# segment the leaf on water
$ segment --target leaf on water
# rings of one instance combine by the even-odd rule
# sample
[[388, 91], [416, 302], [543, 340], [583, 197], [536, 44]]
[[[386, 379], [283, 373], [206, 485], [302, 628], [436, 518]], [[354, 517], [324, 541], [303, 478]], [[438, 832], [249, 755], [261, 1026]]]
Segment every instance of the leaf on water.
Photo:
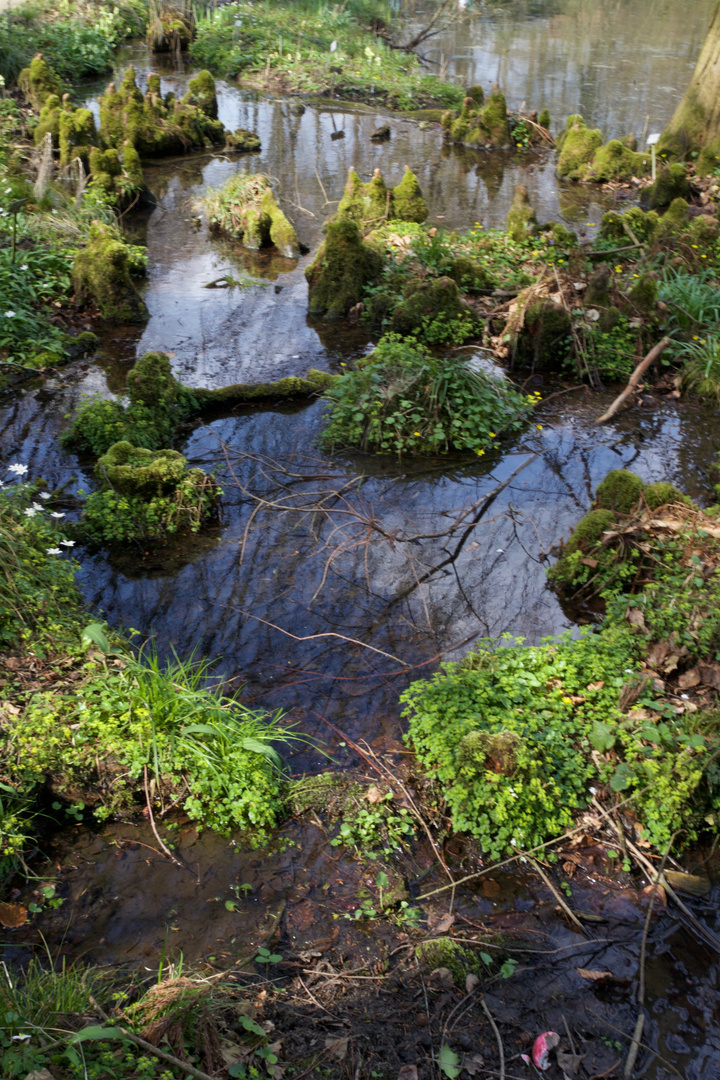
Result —
[[28, 911], [23, 905], [4, 902], [0, 902], [0, 925], [6, 928], [16, 928], [22, 926], [27, 922], [28, 916]]
[[609, 971], [592, 969], [577, 968], [577, 972], [580, 977], [588, 981], [597, 982], [604, 982], [613, 980], [614, 978], [613, 974]]

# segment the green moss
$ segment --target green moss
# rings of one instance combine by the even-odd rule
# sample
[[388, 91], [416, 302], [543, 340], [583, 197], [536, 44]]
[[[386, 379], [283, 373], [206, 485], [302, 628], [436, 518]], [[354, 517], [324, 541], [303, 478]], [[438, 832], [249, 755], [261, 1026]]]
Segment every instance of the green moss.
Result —
[[340, 376], [310, 368], [306, 378], [292, 376], [283, 378], [274, 382], [249, 384], [236, 384], [216, 389], [195, 389], [193, 393], [201, 409], [214, 405], [225, 407], [238, 404], [309, 397], [322, 393], [332, 385]]
[[129, 248], [110, 227], [95, 222], [91, 227], [87, 244], [77, 255], [74, 262], [72, 274], [73, 285], [79, 300], [83, 302], [91, 301], [97, 304], [105, 320], [115, 322], [145, 322], [150, 315], [131, 278]]
[[512, 240], [519, 243], [528, 239], [538, 231], [538, 221], [534, 210], [530, 203], [527, 188], [524, 184], [516, 185], [513, 201], [507, 216], [506, 228], [509, 235]]
[[392, 191], [392, 219], [408, 222], [423, 223], [428, 215], [428, 209], [415, 174], [406, 166], [402, 180]]
[[574, 124], [566, 130], [557, 166], [557, 173], [559, 177], [573, 180], [582, 180], [586, 178], [596, 152], [602, 144], [602, 135], [600, 129], [588, 129], [581, 117], [577, 117]]
[[544, 368], [558, 368], [561, 364], [561, 357], [567, 347], [571, 330], [571, 319], [565, 308], [548, 300], [539, 300], [529, 306], [525, 314], [524, 325], [515, 343], [515, 358], [520, 365]]
[[498, 281], [486, 265], [466, 255], [461, 255], [454, 256], [447, 270], [447, 276], [453, 279], [462, 291], [481, 293], [489, 292], [497, 287]]
[[632, 207], [623, 214], [613, 211], [604, 214], [601, 222], [600, 235], [601, 239], [614, 241], [619, 243], [623, 241], [634, 242], [630, 233], [640, 242], [650, 240], [660, 220], [659, 215], [654, 211], [646, 213], [639, 207]]
[[539, 114], [538, 119], [538, 124], [547, 130], [549, 130], [551, 122], [551, 117], [548, 109], [544, 107]]
[[486, 143], [496, 146], [507, 146], [511, 141], [511, 135], [508, 121], [506, 101], [505, 96], [499, 89], [494, 87], [486, 104], [482, 110], [479, 117], [478, 129], [485, 138]]
[[34, 142], [38, 147], [48, 132], [52, 135], [54, 149], [58, 147], [59, 141], [59, 122], [61, 106], [61, 98], [55, 94], [49, 94], [46, 99], [39, 116], [38, 123], [33, 133]]
[[657, 275], [651, 271], [647, 271], [640, 276], [628, 295], [632, 305], [643, 314], [649, 316], [656, 312], [658, 296], [658, 284]]
[[719, 223], [717, 218], [704, 214], [695, 218], [690, 222], [687, 233], [691, 241], [702, 247], [712, 247], [718, 240]]
[[690, 199], [691, 191], [685, 167], [682, 163], [675, 163], [666, 168], [660, 170], [654, 183], [643, 192], [643, 205], [650, 209], [663, 209], [670, 206], [675, 199], [680, 198], [686, 200]]
[[460, 944], [447, 937], [441, 937], [421, 942], [415, 947], [415, 955], [419, 965], [426, 974], [441, 968], [446, 968], [451, 972], [455, 985], [464, 991], [467, 974], [483, 975], [482, 963], [470, 949], [465, 948]]
[[650, 156], [636, 153], [630, 149], [618, 140], [612, 140], [605, 145], [598, 148], [592, 160], [592, 164], [587, 176], [599, 182], [620, 181], [628, 181], [634, 176], [645, 176], [650, 170]]
[[456, 282], [448, 276], [420, 281], [414, 280], [409, 283], [404, 292], [402, 301], [395, 307], [392, 318], [392, 330], [402, 335], [409, 335], [421, 330], [426, 320], [431, 322], [440, 318], [445, 324], [458, 320], [465, 322], [480, 331], [482, 324], [475, 311], [463, 301]]
[[620, 310], [616, 307], [612, 305], [603, 309], [597, 324], [601, 333], [608, 333], [617, 327], [620, 322], [622, 316]]
[[600, 307], [609, 305], [611, 301], [611, 271], [609, 266], [602, 264], [591, 275], [585, 292], [584, 301], [586, 307]]
[[585, 125], [583, 117], [579, 114], [572, 114], [567, 118], [565, 127], [558, 135], [555, 141], [557, 151], [561, 151], [569, 131], [578, 123], [584, 127]]
[[150, 496], [162, 494], [175, 487], [184, 474], [187, 462], [183, 455], [173, 450], [164, 450], [154, 451], [133, 446], [130, 442], [122, 441], [113, 445], [98, 461], [95, 468], [95, 475], [100, 482], [110, 486], [118, 493]]
[[483, 106], [485, 99], [484, 91], [481, 85], [476, 84], [469, 87], [468, 88], [465, 93], [466, 98], [471, 99], [477, 109], [478, 108]]
[[63, 85], [60, 79], [43, 58], [42, 53], [37, 53], [32, 60], [28, 67], [21, 70], [17, 78], [18, 85], [28, 103], [32, 105], [35, 110], [40, 111], [49, 95], [61, 96], [63, 92]]
[[256, 152], [261, 150], [261, 141], [259, 137], [255, 132], [240, 128], [232, 132], [226, 132], [226, 140], [225, 147], [226, 151], [249, 152]]
[[362, 299], [366, 286], [376, 284], [380, 279], [384, 266], [383, 257], [369, 245], [363, 242], [357, 222], [348, 216], [342, 216], [328, 224], [326, 236], [312, 263], [305, 271], [309, 287], [309, 311], [311, 315], [322, 316], [332, 321], [345, 317], [350, 309]]
[[59, 164], [61, 168], [68, 166], [72, 160], [79, 157], [83, 162], [84, 168], [88, 168], [90, 151], [97, 141], [97, 135], [93, 113], [87, 109], [75, 109], [71, 107], [65, 109], [60, 113], [58, 126]]
[[580, 520], [573, 530], [568, 540], [563, 546], [558, 560], [549, 570], [548, 577], [555, 585], [572, 585], [577, 575], [577, 560], [569, 557], [576, 554], [589, 555], [601, 539], [603, 533], [614, 525], [617, 519], [613, 511], [606, 509], [597, 509], [591, 511]]
[[695, 163], [697, 175], [701, 177], [712, 175], [716, 169], [720, 168], [720, 138], [714, 142], [702, 148]]
[[337, 209], [337, 215], [349, 217], [363, 227], [391, 218], [390, 207], [391, 192], [386, 186], [380, 170], [376, 169], [371, 180], [365, 184], [355, 169], [351, 167], [341, 200]]
[[450, 127], [450, 134], [453, 140], [457, 142], [463, 142], [471, 126], [471, 120], [464, 116], [458, 116], [453, 122]]
[[669, 503], [679, 502], [688, 505], [693, 505], [692, 500], [671, 483], [667, 482], [657, 482], [644, 488], [643, 495], [650, 509], [655, 510]]
[[635, 474], [627, 470], [612, 470], [599, 485], [596, 493], [595, 504], [596, 508], [608, 510], [627, 515], [637, 503], [645, 486], [642, 480]]
[[188, 90], [182, 100], [183, 104], [189, 104], [199, 107], [207, 116], [217, 120], [218, 116], [218, 109], [215, 80], [210, 72], [202, 69], [197, 75], [188, 81]]

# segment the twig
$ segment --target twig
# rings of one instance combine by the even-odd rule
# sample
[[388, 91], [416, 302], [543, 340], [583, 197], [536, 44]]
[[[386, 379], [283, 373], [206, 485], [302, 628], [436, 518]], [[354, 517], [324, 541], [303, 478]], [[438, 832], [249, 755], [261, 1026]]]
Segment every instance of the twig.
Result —
[[637, 249], [637, 247], [642, 245], [633, 244], [606, 250], [584, 251], [583, 253], [587, 258], [600, 257], [606, 256]]
[[528, 860], [530, 864], [538, 873], [547, 886], [551, 891], [565, 913], [585, 937], [589, 936], [588, 932], [568, 905], [548, 876], [537, 861], [528, 856]]
[[323, 632], [316, 634], [301, 636], [297, 636], [286, 630], [258, 616], [239, 608], [231, 608], [239, 613], [252, 618], [292, 638], [297, 641], [306, 641], [329, 637], [336, 638], [346, 642], [355, 644], [361, 646], [381, 655], [398, 663], [407, 668], [409, 665], [395, 656], [385, 652], [359, 640], [336, 633], [332, 632]]
[[498, 1046], [500, 1065], [499, 1070], [500, 1080], [505, 1080], [505, 1064], [503, 1043], [498, 1029], [494, 1019], [484, 999], [485, 998], [481, 998], [480, 1003], [491, 1026], [495, 1035]]
[[[199, 1080], [214, 1080], [209, 1074], [200, 1070], [134, 1034], [134, 1033], [119, 1025], [115, 1025], [115, 1030], [122, 1032], [129, 1040], [147, 1052], [162, 1059]], [[99, 1005], [91, 994], [87, 994], [90, 1003], [106, 1023], [110, 1022], [110, 1018]]]
[[639, 979], [637, 1000], [639, 1009], [631, 1044], [627, 1056], [623, 1074], [625, 1080], [631, 1077], [639, 1049], [644, 1028], [645, 1016], [644, 1000], [645, 992], [645, 970], [646, 948], [651, 917], [658, 885], [676, 833], [673, 833], [662, 858], [657, 877], [653, 883], [652, 889], [644, 926], [639, 959]]
[[625, 389], [613, 402], [607, 412], [595, 421], [596, 427], [612, 417], [623, 403], [636, 389], [641, 377], [650, 365], [657, 359], [670, 343], [671, 339], [667, 336], [657, 343], [637, 366], [631, 376]]
[[191, 871], [180, 862], [172, 853], [161, 838], [157, 830], [152, 809], [148, 783], [147, 766], [144, 764], [144, 787], [149, 818], [150, 823], [154, 834], [163, 853], [168, 858], [176, 865], [185, 870], [193, 876]]

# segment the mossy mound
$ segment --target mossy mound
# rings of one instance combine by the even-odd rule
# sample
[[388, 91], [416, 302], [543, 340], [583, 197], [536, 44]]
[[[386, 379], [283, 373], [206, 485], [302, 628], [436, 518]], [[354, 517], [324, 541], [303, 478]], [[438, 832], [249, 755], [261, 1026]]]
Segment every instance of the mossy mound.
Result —
[[487, 100], [476, 91], [481, 91], [480, 87], [471, 87], [459, 112], [450, 112], [444, 115], [442, 123], [447, 134], [455, 141], [469, 146], [492, 147], [508, 146], [511, 142], [511, 133], [508, 118], [506, 99], [499, 87], [495, 83]]
[[660, 221], [659, 215], [653, 211], [646, 213], [639, 207], [632, 207], [622, 214], [615, 211], [608, 212], [603, 215], [599, 234], [602, 239], [620, 243], [626, 240], [644, 242], [651, 239]]
[[26, 100], [36, 111], [40, 111], [49, 95], [54, 95], [60, 98], [63, 92], [63, 84], [59, 77], [50, 67], [44, 59], [41, 53], [37, 53], [33, 58], [29, 66], [21, 70], [17, 78], [18, 85]]
[[612, 280], [610, 266], [603, 264], [593, 271], [588, 283], [584, 298], [586, 307], [601, 307], [609, 305], [611, 301], [611, 286]]
[[381, 278], [384, 266], [384, 260], [381, 254], [363, 240], [357, 222], [344, 214], [328, 224], [326, 236], [312, 263], [305, 272], [309, 287], [309, 314], [333, 320], [342, 319], [362, 299], [366, 286], [376, 284]]
[[651, 510], [655, 510], [662, 506], [672, 503], [678, 502], [688, 505], [693, 505], [692, 500], [671, 483], [661, 481], [646, 486], [642, 493], [645, 501]]
[[557, 165], [557, 177], [573, 180], [582, 180], [586, 178], [596, 153], [602, 144], [602, 132], [598, 129], [588, 129], [582, 117], [573, 117], [574, 123], [566, 130]]
[[485, 293], [490, 292], [497, 287], [497, 280], [486, 265], [466, 255], [461, 254], [454, 257], [447, 271], [447, 276], [453, 279], [463, 291], [474, 293]]
[[226, 132], [225, 139], [225, 150], [229, 152], [257, 152], [261, 150], [261, 141], [257, 133], [246, 129], [239, 128], [232, 132]]
[[481, 85], [476, 84], [476, 85], [469, 86], [465, 92], [465, 97], [471, 99], [477, 109], [484, 105], [485, 98], [484, 91]]
[[651, 210], [668, 208], [674, 200], [678, 198], [689, 200], [691, 194], [691, 190], [684, 164], [676, 163], [660, 171], [654, 183], [643, 192], [642, 201], [644, 207]]
[[508, 120], [507, 108], [505, 96], [499, 88], [494, 87], [485, 105], [479, 115], [478, 130], [485, 137], [486, 145], [501, 146], [507, 146], [511, 141], [511, 135]]
[[540, 111], [537, 121], [539, 125], [547, 130], [549, 130], [551, 122], [551, 116], [548, 109], [546, 107]]
[[239, 404], [292, 399], [315, 396], [327, 390], [341, 376], [311, 368], [305, 377], [289, 376], [270, 383], [237, 384], [215, 389], [196, 389], [191, 392], [201, 410], [213, 406], [222, 407], [235, 406]]
[[299, 257], [299, 244], [293, 227], [277, 204], [269, 179], [260, 174], [236, 174], [220, 189], [208, 192], [204, 200], [210, 228], [214, 233], [242, 239], [243, 244], [251, 250], [257, 250], [274, 245], [285, 258], [295, 258]]
[[379, 169], [375, 170], [372, 179], [365, 184], [354, 168], [350, 168], [344, 191], [337, 210], [337, 217], [346, 216], [357, 222], [363, 230], [389, 220], [396, 220], [422, 223], [427, 218], [428, 210], [415, 175], [407, 166], [401, 183], [394, 188], [387, 187]]
[[598, 509], [603, 509], [627, 515], [637, 503], [644, 489], [644, 483], [637, 475], [627, 470], [612, 470], [599, 485], [596, 493], [595, 504]]
[[567, 349], [571, 332], [571, 321], [569, 313], [561, 306], [549, 300], [539, 300], [529, 306], [525, 314], [524, 325], [515, 342], [515, 362], [522, 366], [528, 366], [534, 368], [556, 368], [561, 366], [563, 355]]
[[482, 962], [473, 952], [448, 937], [440, 937], [421, 942], [415, 947], [415, 955], [419, 965], [425, 974], [430, 974], [436, 970], [444, 968], [450, 971], [455, 985], [460, 989], [464, 990], [467, 976], [472, 973], [479, 977], [483, 975]]
[[95, 474], [102, 487], [89, 496], [85, 504], [81, 526], [93, 540], [105, 542], [117, 542], [158, 540], [179, 532], [196, 532], [207, 518], [213, 514], [219, 497], [219, 490], [213, 479], [198, 468], [188, 468], [186, 458], [176, 451], [165, 449], [154, 451], [136, 447], [125, 440], [113, 445], [97, 463]]
[[527, 188], [524, 184], [516, 185], [513, 201], [507, 216], [507, 231], [511, 239], [516, 242], [521, 242], [528, 239], [537, 232], [539, 227], [537, 217], [529, 199]]
[[640, 177], [646, 175], [650, 171], [651, 160], [649, 155], [638, 154], [630, 149], [619, 140], [613, 140], [598, 148], [593, 158], [587, 176], [598, 182], [621, 181], [628, 181], [634, 176]]
[[202, 70], [188, 82], [188, 89], [182, 100], [182, 104], [196, 106], [209, 117], [218, 120], [218, 107], [215, 81], [211, 73], [207, 70]]
[[222, 124], [205, 113], [202, 108], [184, 101], [176, 101], [171, 93], [164, 99], [160, 96], [160, 77], [151, 75], [148, 80], [148, 91], [144, 96], [137, 86], [134, 69], [130, 67], [125, 72], [119, 91], [112, 82], [100, 100], [100, 135], [105, 145], [119, 149], [125, 144], [132, 146], [142, 158], [174, 155], [225, 143], [225, 131]]
[[392, 330], [402, 335], [409, 335], [422, 329], [425, 324], [441, 318], [446, 324], [457, 320], [475, 327], [479, 333], [483, 325], [473, 308], [463, 301], [457, 283], [451, 278], [446, 276], [424, 281], [412, 280], [405, 288], [401, 302], [395, 307], [392, 317]]
[[73, 267], [72, 279], [77, 298], [81, 303], [91, 301], [97, 304], [104, 319], [113, 322], [145, 322], [149, 316], [147, 306], [138, 293], [131, 275], [131, 254], [127, 245], [112, 228], [95, 221], [91, 227], [87, 246], [76, 255]]
[[151, 198], [145, 186], [140, 158], [134, 147], [126, 145], [121, 152], [113, 148], [102, 150], [97, 147], [91, 147], [89, 155], [89, 167], [92, 185], [100, 188], [106, 196], [120, 208], [135, 202], [140, 194]]
[[569, 132], [578, 122], [584, 126], [584, 120], [581, 114], [572, 114], [567, 118], [565, 127], [558, 135], [555, 140], [556, 149], [560, 152], [562, 148]]
[[549, 221], [541, 226], [540, 231], [546, 235], [550, 233], [557, 244], [566, 249], [572, 248], [578, 246], [578, 238], [576, 233], [560, 222]]
[[163, 0], [162, 5], [156, 6], [154, 18], [149, 22], [146, 33], [147, 46], [153, 53], [171, 53], [179, 58], [181, 53], [189, 48], [195, 34], [195, 20], [191, 10], [180, 4], [176, 6], [168, 0]]
[[657, 309], [658, 291], [658, 279], [656, 273], [649, 271], [640, 276], [628, 294], [630, 302], [636, 310], [646, 316], [652, 316]]

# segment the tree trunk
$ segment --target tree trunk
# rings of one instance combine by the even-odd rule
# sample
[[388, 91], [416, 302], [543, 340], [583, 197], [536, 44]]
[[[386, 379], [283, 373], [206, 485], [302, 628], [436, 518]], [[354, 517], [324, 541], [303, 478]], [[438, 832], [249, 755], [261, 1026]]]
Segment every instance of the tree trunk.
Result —
[[692, 149], [700, 152], [697, 163], [700, 175], [709, 173], [720, 164], [720, 0], [717, 1], [711, 21], [692, 79], [673, 117], [662, 134], [659, 150], [684, 159]]

